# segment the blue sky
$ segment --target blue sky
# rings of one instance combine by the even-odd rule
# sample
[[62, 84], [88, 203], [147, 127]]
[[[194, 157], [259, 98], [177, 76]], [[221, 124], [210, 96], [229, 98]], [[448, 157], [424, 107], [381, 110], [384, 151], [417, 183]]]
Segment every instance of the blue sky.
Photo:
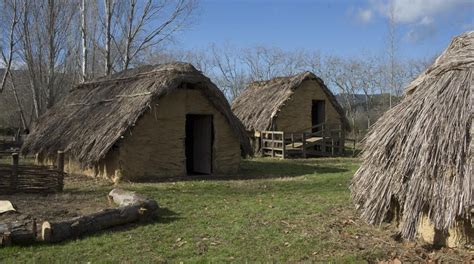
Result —
[[[343, 56], [361, 56], [365, 54], [382, 55], [387, 45], [387, 18], [390, 8], [387, 0], [363, 0], [359, 1], [339, 0], [334, 1], [324, 0], [205, 0], [200, 2], [194, 24], [179, 36], [178, 46], [185, 49], [205, 48], [212, 43], [220, 45], [229, 44], [238, 47], [247, 47], [257, 45], [265, 45], [279, 47], [286, 50], [298, 49], [315, 50], [325, 54], [333, 54]], [[392, 8], [396, 23], [398, 55], [405, 58], [422, 58], [431, 57], [440, 52], [445, 48], [453, 36], [469, 30], [474, 30], [474, 0], [393, 0]]]

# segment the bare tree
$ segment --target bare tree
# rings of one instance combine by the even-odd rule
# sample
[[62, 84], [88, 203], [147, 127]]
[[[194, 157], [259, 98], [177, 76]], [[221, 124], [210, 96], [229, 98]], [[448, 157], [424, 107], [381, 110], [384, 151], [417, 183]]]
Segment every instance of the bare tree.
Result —
[[392, 108], [392, 96], [394, 91], [396, 87], [395, 79], [396, 71], [395, 66], [396, 68], [396, 25], [395, 8], [394, 1], [392, 0], [389, 5], [388, 22], [388, 48], [387, 52], [389, 61], [389, 86], [389, 108]]
[[88, 77], [87, 69], [88, 59], [88, 52], [87, 31], [87, 23], [86, 18], [87, 14], [86, 5], [86, 0], [81, 0], [81, 27], [82, 47], [82, 57], [81, 70], [82, 68], [81, 74], [82, 72], [81, 78], [82, 82], [86, 81]]
[[224, 47], [223, 49], [219, 49], [216, 45], [212, 45], [211, 50], [212, 62], [215, 68], [216, 74], [215, 72], [214, 79], [218, 85], [223, 91], [231, 101], [241, 93], [244, 89], [249, 80], [249, 76], [241, 66], [240, 68], [240, 58], [236, 50], [229, 46]]
[[[10, 1], [4, 1], [5, 6], [4, 6], [7, 10], [3, 9], [7, 14], [11, 14], [11, 24], [8, 35], [8, 52], [5, 58], [3, 51], [3, 47], [1, 47], [2, 55], [5, 59], [4, 58], [4, 63], [6, 67], [0, 86], [0, 93], [3, 92], [8, 76], [12, 77], [10, 72], [12, 64], [14, 53], [14, 49], [17, 42], [15, 38], [15, 32], [19, 19], [18, 11], [19, 9], [17, 0]], [[7, 12], [9, 8], [11, 12]]]
[[112, 70], [111, 53], [112, 31], [111, 32], [112, 25], [111, 25], [114, 12], [115, 8], [115, 4], [116, 4], [114, 0], [104, 0], [105, 10], [105, 40], [106, 38], [105, 45], [105, 73], [106, 75], [110, 75]]
[[145, 1], [131, 0], [121, 2], [119, 7], [120, 11], [116, 12], [117, 20], [121, 28], [121, 35], [114, 35], [113, 40], [120, 55], [122, 64], [121, 69], [128, 69], [133, 61], [137, 59], [143, 52], [159, 45], [166, 41], [171, 39], [176, 32], [187, 26], [190, 21], [191, 16], [196, 6], [195, 0], [159, 1], [149, 0]]
[[5, 48], [1, 47], [1, 55], [4, 65], [6, 66], [4, 72], [0, 87], [0, 93], [2, 93], [6, 85], [8, 79], [11, 81], [9, 81], [15, 102], [20, 118], [23, 129], [27, 129], [27, 124], [24, 113], [23, 107], [20, 101], [15, 84], [12, 72], [12, 64], [16, 45], [17, 41], [15, 33], [17, 24], [19, 23], [20, 11], [20, 4], [18, 0], [9, 0], [4, 2], [3, 10], [6, 18], [7, 18], [11, 21], [8, 33], [8, 50], [7, 54], [4, 53], [4, 49]]
[[54, 104], [65, 85], [58, 84], [69, 79], [64, 77], [64, 71], [68, 52], [71, 52], [67, 49], [68, 37], [71, 33], [71, 24], [75, 15], [75, 3], [71, 0], [64, 0], [60, 1], [50, 0], [45, 1], [24, 1], [23, 5], [21, 27], [18, 32], [22, 46], [20, 50], [20, 56], [28, 70], [36, 117]]
[[[352, 127], [355, 128], [356, 104], [356, 96], [358, 88], [356, 82], [356, 73], [353, 65], [338, 57], [334, 56], [331, 56], [326, 58], [324, 63], [325, 67], [324, 66], [325, 75], [330, 86], [335, 87], [342, 99], [342, 103], [351, 122]], [[356, 132], [354, 128], [353, 133]]]

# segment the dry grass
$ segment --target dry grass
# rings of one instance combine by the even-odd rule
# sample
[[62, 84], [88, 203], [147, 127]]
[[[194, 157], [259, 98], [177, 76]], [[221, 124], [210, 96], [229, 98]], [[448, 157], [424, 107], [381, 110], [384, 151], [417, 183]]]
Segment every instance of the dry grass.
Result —
[[470, 32], [454, 39], [448, 48], [436, 61], [432, 66], [408, 87], [406, 98], [398, 105], [381, 117], [368, 134], [363, 152], [363, 164], [354, 177], [352, 183], [352, 196], [366, 221], [376, 224], [382, 222], [390, 211], [394, 210], [401, 214], [401, 233], [404, 238], [414, 238], [421, 214], [425, 212], [438, 230], [446, 231], [455, 224], [457, 218], [471, 219], [470, 209], [474, 206], [472, 159], [473, 153], [471, 137], [471, 127], [473, 111], [474, 63], [474, 32]]

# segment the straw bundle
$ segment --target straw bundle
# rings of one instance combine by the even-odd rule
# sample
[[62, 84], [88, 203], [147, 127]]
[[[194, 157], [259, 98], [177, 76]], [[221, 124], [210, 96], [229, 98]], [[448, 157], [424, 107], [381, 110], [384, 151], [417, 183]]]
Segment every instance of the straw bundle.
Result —
[[382, 222], [391, 212], [396, 211], [400, 217], [400, 231], [403, 238], [411, 239], [415, 237], [420, 219], [425, 214], [433, 224], [435, 229], [446, 232], [460, 219], [470, 221], [473, 204], [473, 154], [472, 131], [474, 76], [474, 31], [454, 38], [450, 45], [430, 67], [407, 87], [406, 96], [401, 103], [389, 111], [376, 123], [367, 136], [362, 158], [364, 162], [353, 178], [351, 187], [353, 200], [361, 213], [361, 217], [370, 223], [375, 224]]

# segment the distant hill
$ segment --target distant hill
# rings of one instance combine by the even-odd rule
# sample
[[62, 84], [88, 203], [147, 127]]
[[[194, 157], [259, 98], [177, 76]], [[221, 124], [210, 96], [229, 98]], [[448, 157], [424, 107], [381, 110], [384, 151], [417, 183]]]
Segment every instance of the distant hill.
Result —
[[[386, 105], [389, 100], [389, 94], [385, 93], [381, 94], [376, 94], [370, 95], [372, 103], [376, 105]], [[355, 101], [355, 105], [357, 108], [362, 107], [366, 108], [365, 107], [366, 102], [366, 98], [365, 94], [354, 94]], [[346, 102], [344, 94], [337, 94], [335, 96], [339, 103], [345, 108]], [[400, 101], [402, 97], [400, 96], [392, 96], [392, 101], [396, 103]]]

